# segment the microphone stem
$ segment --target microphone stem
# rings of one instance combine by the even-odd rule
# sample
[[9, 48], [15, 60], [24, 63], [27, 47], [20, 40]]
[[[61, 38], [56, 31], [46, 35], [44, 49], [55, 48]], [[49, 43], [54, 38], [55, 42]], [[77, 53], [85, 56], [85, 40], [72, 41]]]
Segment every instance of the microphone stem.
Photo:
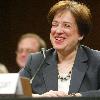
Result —
[[34, 79], [36, 75], [45, 61], [46, 57], [45, 53], [46, 53], [45, 49], [42, 49], [43, 58], [44, 58], [40, 64], [32, 78], [30, 80], [30, 84], [32, 84], [32, 82]]

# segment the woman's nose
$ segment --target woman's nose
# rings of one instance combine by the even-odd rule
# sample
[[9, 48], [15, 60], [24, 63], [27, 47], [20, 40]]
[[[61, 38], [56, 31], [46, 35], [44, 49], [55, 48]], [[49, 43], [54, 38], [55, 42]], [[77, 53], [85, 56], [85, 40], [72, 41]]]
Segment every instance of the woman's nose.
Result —
[[63, 30], [61, 26], [58, 26], [56, 30], [57, 35], [58, 34], [62, 34], [63, 32]]

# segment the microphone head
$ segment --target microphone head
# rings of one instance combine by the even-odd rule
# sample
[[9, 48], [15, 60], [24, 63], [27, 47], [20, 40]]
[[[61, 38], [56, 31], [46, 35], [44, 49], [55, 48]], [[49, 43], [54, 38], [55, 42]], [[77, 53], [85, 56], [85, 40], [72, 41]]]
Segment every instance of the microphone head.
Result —
[[46, 49], [45, 48], [41, 48], [41, 52], [43, 55], [45, 60], [46, 56]]

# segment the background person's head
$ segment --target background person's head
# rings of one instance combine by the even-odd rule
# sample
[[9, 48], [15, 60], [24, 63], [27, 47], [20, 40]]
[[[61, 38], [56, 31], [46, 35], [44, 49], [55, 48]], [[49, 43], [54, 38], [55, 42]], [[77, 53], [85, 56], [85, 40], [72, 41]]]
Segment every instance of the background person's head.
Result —
[[19, 67], [22, 68], [25, 66], [27, 59], [27, 58], [29, 54], [29, 53], [33, 53], [37, 52], [41, 50], [41, 48], [46, 48], [46, 45], [44, 40], [39, 36], [33, 33], [27, 33], [23, 35], [22, 35], [19, 40], [17, 47], [16, 54], [16, 61]]
[[4, 64], [0, 63], [0, 73], [8, 73], [8, 69], [7, 68]]

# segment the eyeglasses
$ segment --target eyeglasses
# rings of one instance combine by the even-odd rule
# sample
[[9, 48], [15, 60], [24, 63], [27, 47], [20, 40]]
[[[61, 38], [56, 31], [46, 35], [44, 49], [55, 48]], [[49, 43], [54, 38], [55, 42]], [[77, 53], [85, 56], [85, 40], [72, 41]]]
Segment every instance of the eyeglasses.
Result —
[[15, 52], [18, 54], [27, 53], [31, 53], [35, 52], [31, 49], [20, 49]]

